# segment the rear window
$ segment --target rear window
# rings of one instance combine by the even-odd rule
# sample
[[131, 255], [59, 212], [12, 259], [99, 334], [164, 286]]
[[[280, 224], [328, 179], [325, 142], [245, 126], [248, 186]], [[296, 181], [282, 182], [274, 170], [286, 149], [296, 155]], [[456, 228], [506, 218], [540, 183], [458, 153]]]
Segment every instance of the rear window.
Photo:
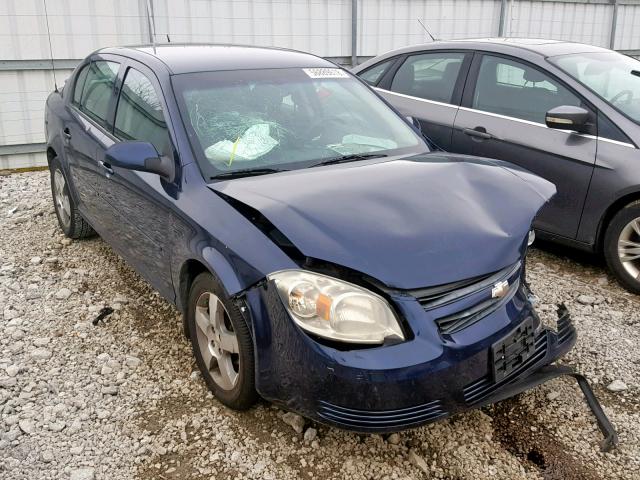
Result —
[[395, 74], [391, 87], [392, 91], [429, 100], [447, 103], [451, 102], [455, 86], [464, 57], [464, 53], [446, 52], [436, 52], [409, 56]]
[[84, 66], [76, 77], [75, 85], [74, 86], [73, 103], [80, 106], [81, 100], [82, 92], [89, 69], [89, 65]]
[[369, 68], [363, 72], [361, 72], [358, 76], [364, 80], [364, 81], [375, 87], [382, 78], [384, 74], [391, 65], [395, 60], [395, 58], [380, 63], [374, 66]]
[[112, 99], [114, 86], [119, 67], [119, 63], [108, 61], [95, 61], [89, 66], [81, 98], [81, 110], [97, 122], [103, 125], [107, 125], [107, 118], [110, 104]]

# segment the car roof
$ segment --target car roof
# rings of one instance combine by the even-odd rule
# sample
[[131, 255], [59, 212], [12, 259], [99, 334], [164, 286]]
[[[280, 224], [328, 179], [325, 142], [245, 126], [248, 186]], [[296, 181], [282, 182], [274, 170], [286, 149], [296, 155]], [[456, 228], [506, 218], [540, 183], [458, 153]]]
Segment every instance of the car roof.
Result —
[[220, 44], [182, 44], [172, 43], [159, 45], [141, 45], [105, 48], [95, 53], [107, 53], [121, 55], [132, 58], [150, 66], [154, 63], [160, 62], [166, 66], [170, 74], [178, 74], [207, 71], [309, 67], [336, 68], [336, 64], [311, 54], [283, 48]]
[[408, 46], [390, 51], [371, 59], [355, 68], [353, 72], [358, 72], [384, 59], [401, 54], [427, 50], [458, 49], [487, 51], [512, 55], [525, 54], [543, 57], [549, 57], [566, 54], [592, 52], [609, 52], [610, 50], [603, 48], [585, 44], [560, 40], [533, 38], [500, 38], [485, 38], [450, 40], [437, 40], [433, 42]]
[[607, 51], [607, 49], [586, 44], [561, 40], [534, 38], [516, 38], [496, 37], [494, 38], [466, 39], [450, 41], [451, 43], [458, 44], [472, 44], [473, 46], [467, 48], [496, 48], [503, 47], [517, 49], [522, 49], [539, 54], [546, 57], [571, 53], [578, 53], [602, 51]]

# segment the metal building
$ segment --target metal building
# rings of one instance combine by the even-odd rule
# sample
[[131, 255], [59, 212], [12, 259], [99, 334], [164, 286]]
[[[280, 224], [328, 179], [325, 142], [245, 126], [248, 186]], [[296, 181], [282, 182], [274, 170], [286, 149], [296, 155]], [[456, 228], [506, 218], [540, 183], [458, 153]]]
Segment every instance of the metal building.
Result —
[[0, 168], [20, 168], [45, 164], [43, 112], [45, 99], [54, 86], [51, 51], [58, 85], [62, 85], [78, 61], [92, 51], [104, 46], [149, 43], [152, 37], [158, 42], [211, 42], [282, 46], [311, 52], [347, 64], [405, 45], [425, 42], [429, 39], [417, 19], [424, 23], [435, 37], [443, 39], [505, 35], [565, 39], [614, 48], [629, 54], [640, 55], [640, 0], [252, 0], [1, 0], [0, 10]]

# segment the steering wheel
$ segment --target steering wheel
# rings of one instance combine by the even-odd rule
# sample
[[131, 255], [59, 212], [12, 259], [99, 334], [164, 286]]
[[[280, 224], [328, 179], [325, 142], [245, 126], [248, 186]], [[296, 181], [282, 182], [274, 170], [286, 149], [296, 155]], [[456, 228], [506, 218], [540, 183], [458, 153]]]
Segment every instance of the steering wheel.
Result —
[[610, 101], [613, 104], [619, 103], [621, 99], [625, 96], [627, 97], [625, 102], [623, 103], [629, 104], [633, 98], [633, 91], [627, 89], [621, 91], [613, 97]]

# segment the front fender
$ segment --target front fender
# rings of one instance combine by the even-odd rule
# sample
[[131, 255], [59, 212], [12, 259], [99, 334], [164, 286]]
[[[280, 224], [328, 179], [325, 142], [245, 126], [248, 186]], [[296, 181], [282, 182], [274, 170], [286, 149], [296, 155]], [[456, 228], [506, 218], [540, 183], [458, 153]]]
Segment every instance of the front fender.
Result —
[[231, 265], [224, 256], [213, 247], [205, 247], [202, 252], [202, 257], [208, 269], [216, 275], [227, 295], [231, 297], [242, 291], [245, 288]]

